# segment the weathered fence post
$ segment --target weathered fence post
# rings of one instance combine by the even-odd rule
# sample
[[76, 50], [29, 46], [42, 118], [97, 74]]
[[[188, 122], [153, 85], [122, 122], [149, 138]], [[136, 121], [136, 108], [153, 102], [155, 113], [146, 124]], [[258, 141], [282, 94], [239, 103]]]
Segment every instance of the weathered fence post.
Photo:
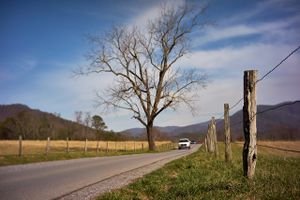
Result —
[[211, 136], [212, 136], [211, 131], [211, 124], [212, 123], [208, 124], [207, 139], [208, 152], [211, 153], [213, 153], [213, 148], [214, 150], [213, 145], [213, 144]]
[[85, 140], [84, 153], [87, 153], [87, 143], [88, 139]]
[[69, 153], [69, 138], [67, 136], [66, 143], [66, 152]]
[[47, 138], [46, 149], [46, 155], [48, 155], [50, 148], [50, 137]]
[[126, 140], [124, 145], [125, 147], [125, 153], [127, 151], [126, 142]]
[[217, 157], [219, 153], [218, 148], [217, 137], [216, 126], [216, 122], [214, 117], [212, 117], [212, 131], [213, 135], [214, 151], [214, 155]]
[[135, 140], [134, 142], [134, 153], [136, 151]]
[[99, 152], [99, 140], [97, 140], [97, 144], [96, 151], [97, 155]]
[[252, 179], [254, 175], [257, 158], [257, 144], [256, 146], [257, 141], [256, 134], [257, 136], [256, 117], [256, 113], [257, 109], [256, 104], [256, 88], [257, 70], [250, 70], [248, 71], [244, 71], [244, 96], [243, 119], [243, 127], [245, 142], [244, 140], [243, 155], [243, 164], [244, 176], [247, 176], [247, 178]]
[[205, 136], [204, 143], [206, 153], [208, 151], [207, 142], [207, 136]]
[[207, 139], [207, 144], [208, 152], [213, 153], [216, 155], [214, 156], [218, 156], [218, 146], [217, 141], [216, 124], [215, 119], [213, 116], [210, 123], [208, 126], [208, 132], [206, 137]]
[[108, 140], [106, 143], [106, 154], [108, 151]]
[[19, 156], [20, 158], [23, 154], [22, 140], [22, 136], [20, 134], [19, 139]]
[[229, 110], [229, 104], [225, 103], [227, 104], [224, 104], [224, 127], [225, 143], [225, 161], [230, 162], [231, 162], [232, 158], [231, 141], [230, 125]]

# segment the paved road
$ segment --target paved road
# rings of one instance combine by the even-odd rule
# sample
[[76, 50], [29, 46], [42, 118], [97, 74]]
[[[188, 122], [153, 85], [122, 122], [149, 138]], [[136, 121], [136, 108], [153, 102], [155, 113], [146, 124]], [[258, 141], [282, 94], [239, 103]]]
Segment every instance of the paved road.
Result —
[[200, 147], [197, 145], [191, 150], [175, 150], [168, 152], [130, 155], [109, 157], [90, 158], [69, 160], [67, 161], [59, 161], [39, 163], [14, 166], [0, 167], [0, 199], [29, 199], [31, 200], [40, 199], [44, 200], [49, 199], [54, 199], [71, 192], [124, 172], [150, 164], [161, 160], [184, 156], [194, 151]]

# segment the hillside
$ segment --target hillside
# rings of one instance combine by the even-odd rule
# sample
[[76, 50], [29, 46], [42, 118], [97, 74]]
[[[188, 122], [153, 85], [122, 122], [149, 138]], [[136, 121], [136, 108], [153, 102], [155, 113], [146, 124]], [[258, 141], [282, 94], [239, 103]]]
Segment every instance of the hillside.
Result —
[[[32, 109], [25, 105], [19, 104], [13, 104], [11, 105], [0, 105], [0, 139], [17, 139], [19, 135], [23, 135], [24, 138], [29, 139], [44, 139], [49, 136], [53, 139], [64, 139], [68, 137], [71, 139], [96, 139], [97, 136], [100, 139], [104, 139], [108, 138], [113, 139], [131, 138], [146, 139], [145, 129], [141, 128], [128, 129], [118, 134], [111, 132], [103, 132], [97, 135], [94, 129], [76, 123], [72, 121], [66, 120], [53, 114], [41, 111], [36, 109]], [[258, 115], [257, 117], [258, 139], [278, 140], [295, 140], [300, 139], [300, 103], [287, 106]], [[176, 126], [156, 127], [156, 139], [171, 139], [176, 140], [182, 137], [188, 137], [194, 140], [197, 140], [206, 133], [209, 121], [204, 122], [181, 127]], [[233, 141], [243, 139], [242, 123], [237, 123], [242, 120], [242, 110], [230, 115], [231, 129]], [[219, 140], [223, 140], [223, 120], [217, 120], [217, 132]], [[281, 104], [276, 105], [258, 105], [258, 112], [276, 107]]]
[[[281, 140], [293, 140], [300, 139], [300, 103], [287, 106], [261, 114], [257, 116], [258, 139]], [[181, 127], [173, 127], [171, 130], [166, 127], [155, 127], [165, 135], [170, 138], [176, 139], [182, 137], [188, 137], [192, 139], [198, 139], [207, 132], [209, 121], [204, 122]], [[232, 135], [232, 140], [243, 139], [242, 123], [238, 123], [242, 120], [242, 110], [240, 110], [230, 116], [231, 129]], [[223, 120], [217, 120], [217, 132], [219, 140], [223, 140]], [[276, 107], [281, 104], [275, 105], [258, 105], [257, 109], [259, 113], [260, 112], [267, 109], [271, 109]], [[140, 129], [135, 128], [134, 131], [135, 135], [144, 135], [144, 129], [140, 128]], [[123, 131], [130, 135], [132, 129], [130, 129]]]
[[21, 134], [24, 139], [45, 139], [50, 136], [53, 139], [65, 139], [68, 137], [74, 140], [82, 140], [86, 138], [91, 140], [96, 138], [103, 139], [108, 137], [121, 136], [110, 132], [104, 132], [98, 133], [93, 129], [77, 123], [62, 118], [53, 114], [41, 111], [36, 109], [32, 109], [25, 105], [19, 104], [14, 104], [10, 105], [0, 105], [0, 139], [17, 139]]

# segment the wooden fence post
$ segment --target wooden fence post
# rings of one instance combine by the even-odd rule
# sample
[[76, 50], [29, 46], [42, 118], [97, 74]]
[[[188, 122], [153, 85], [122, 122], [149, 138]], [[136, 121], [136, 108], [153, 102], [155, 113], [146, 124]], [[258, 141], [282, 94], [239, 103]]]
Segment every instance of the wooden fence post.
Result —
[[106, 154], [108, 151], [108, 140], [106, 143]]
[[85, 139], [84, 153], [87, 153], [87, 147], [88, 149], [87, 144], [88, 139]]
[[142, 141], [142, 151], [144, 151], [144, 145]]
[[66, 147], [67, 145], [66, 149], [66, 152], [69, 153], [69, 138], [67, 137], [66, 142]]
[[243, 123], [243, 127], [245, 142], [244, 140], [243, 155], [243, 168], [244, 174], [247, 178], [252, 179], [254, 175], [257, 158], [257, 144], [256, 146], [257, 141], [256, 134], [257, 136], [256, 117], [257, 108], [256, 105], [256, 88], [257, 70], [250, 70], [248, 71], [244, 71], [244, 92]]
[[46, 154], [47, 156], [50, 150], [50, 137], [47, 138], [46, 149]]
[[231, 162], [232, 158], [231, 141], [230, 125], [229, 110], [229, 104], [225, 103], [227, 104], [224, 104], [224, 127], [225, 143], [225, 161], [227, 162]]
[[213, 136], [214, 150], [214, 155], [217, 157], [219, 153], [218, 148], [217, 137], [216, 126], [216, 122], [214, 117], [212, 117], [212, 132]]
[[215, 118], [212, 118], [210, 124], [208, 126], [207, 140], [208, 146], [208, 152], [213, 153], [215, 152], [215, 141], [214, 141], [215, 139], [213, 127], [213, 122], [214, 124], [213, 119]]
[[204, 143], [206, 153], [208, 151], [207, 140], [207, 136], [205, 136]]
[[96, 151], [97, 155], [99, 152], [99, 140], [97, 140], [97, 144]]
[[20, 135], [19, 138], [19, 156], [20, 158], [23, 154], [22, 140], [22, 135]]
[[127, 146], [126, 148], [127, 144], [126, 146], [126, 140], [124, 145], [125, 147], [125, 153], [127, 150]]
[[117, 142], [115, 140], [115, 151], [117, 151]]
[[136, 151], [135, 140], [134, 142], [134, 153]]
[[211, 153], [213, 152], [212, 144], [210, 143], [212, 143], [211, 140], [211, 124], [208, 124], [208, 129], [206, 137], [207, 137], [207, 142], [208, 152]]

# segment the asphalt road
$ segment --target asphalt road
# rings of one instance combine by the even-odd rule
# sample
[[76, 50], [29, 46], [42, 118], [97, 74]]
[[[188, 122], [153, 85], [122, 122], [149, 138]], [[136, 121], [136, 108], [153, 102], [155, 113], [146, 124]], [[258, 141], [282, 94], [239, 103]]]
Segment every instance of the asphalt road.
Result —
[[169, 152], [159, 153], [152, 153], [131, 155], [107, 157], [91, 158], [78, 159], [63, 161], [58, 161], [30, 164], [4, 167], [0, 167], [0, 199], [25, 199], [35, 200], [38, 199], [44, 200], [49, 199], [55, 199], [71, 192], [124, 172], [150, 164], [164, 159], [177, 158], [189, 154], [197, 149], [200, 145], [196, 145], [192, 150], [174, 150]]

